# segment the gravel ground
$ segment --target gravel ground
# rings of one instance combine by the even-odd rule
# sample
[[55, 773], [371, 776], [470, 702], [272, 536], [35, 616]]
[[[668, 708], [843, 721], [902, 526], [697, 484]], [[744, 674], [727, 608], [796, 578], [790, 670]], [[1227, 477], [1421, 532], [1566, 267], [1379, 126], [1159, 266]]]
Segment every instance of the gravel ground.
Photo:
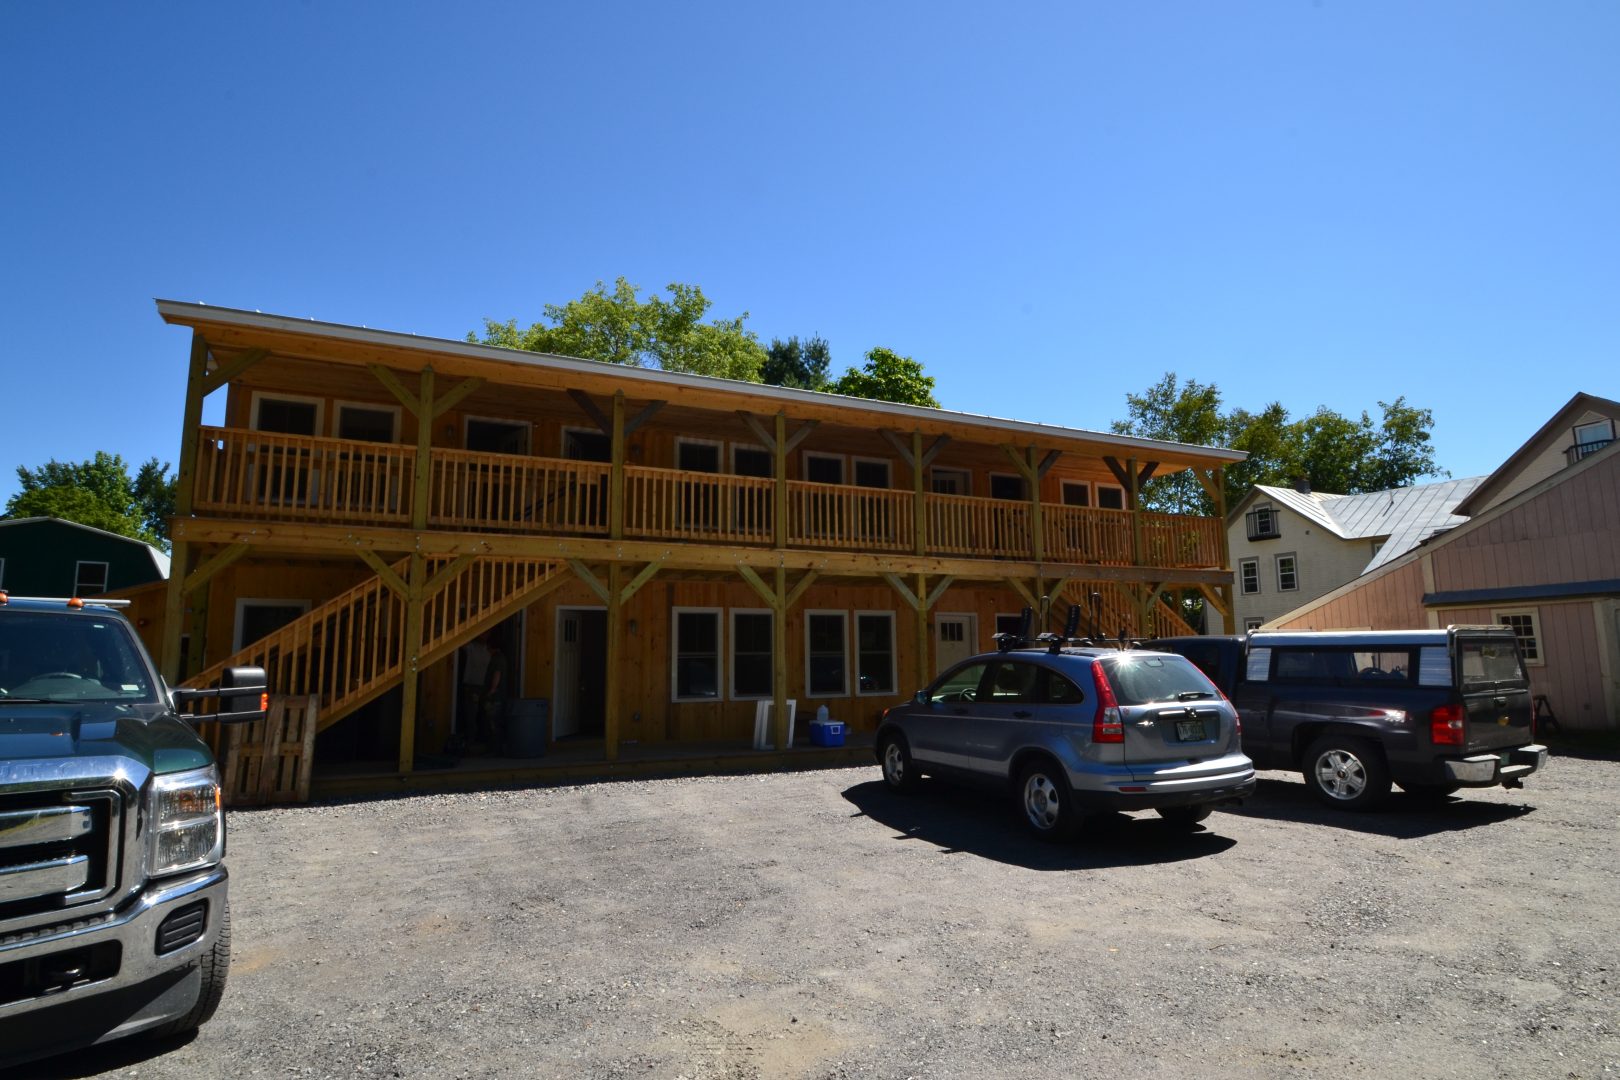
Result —
[[235, 954], [222, 1010], [191, 1042], [114, 1047], [35, 1066], [44, 1075], [158, 1077], [1002, 1077], [1062, 1075], [1299, 1077], [1620, 1077], [1620, 858], [1615, 845], [1620, 764], [1559, 758], [1524, 791], [1476, 791], [1435, 808], [1396, 797], [1385, 811], [1348, 817], [1317, 809], [1296, 777], [1269, 773], [1244, 809], [1214, 814], [1199, 833], [1179, 836], [1150, 815], [1104, 823], [1072, 847], [1050, 848], [1021, 834], [1006, 802], [931, 781], [912, 799], [888, 794], [873, 768], [762, 776], [658, 780], [240, 812], [230, 817]]

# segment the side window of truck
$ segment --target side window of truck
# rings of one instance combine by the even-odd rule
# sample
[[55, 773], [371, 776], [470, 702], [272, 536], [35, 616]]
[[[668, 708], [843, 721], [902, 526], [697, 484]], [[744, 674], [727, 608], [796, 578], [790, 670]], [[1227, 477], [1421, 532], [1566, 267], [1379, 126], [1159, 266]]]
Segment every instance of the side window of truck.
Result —
[[1274, 678], [1279, 681], [1340, 685], [1389, 685], [1410, 683], [1415, 670], [1410, 649], [1360, 650], [1348, 647], [1332, 648], [1295, 648], [1275, 650]]

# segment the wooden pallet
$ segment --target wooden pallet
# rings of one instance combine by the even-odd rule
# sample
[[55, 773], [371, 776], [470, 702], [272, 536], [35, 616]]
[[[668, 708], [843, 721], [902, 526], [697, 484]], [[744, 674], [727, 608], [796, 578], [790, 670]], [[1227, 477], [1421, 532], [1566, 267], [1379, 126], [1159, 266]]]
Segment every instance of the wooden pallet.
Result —
[[224, 801], [230, 805], [255, 805], [308, 801], [319, 709], [319, 697], [312, 695], [300, 697], [273, 696], [265, 721], [230, 726], [223, 731], [224, 752], [220, 755]]

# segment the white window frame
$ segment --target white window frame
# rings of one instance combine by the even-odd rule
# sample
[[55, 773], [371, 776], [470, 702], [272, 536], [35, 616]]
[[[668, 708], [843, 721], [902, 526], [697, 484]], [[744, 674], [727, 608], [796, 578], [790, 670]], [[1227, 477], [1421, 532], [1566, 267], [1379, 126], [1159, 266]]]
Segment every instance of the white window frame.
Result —
[[933, 487], [933, 476], [940, 473], [962, 477], [963, 482], [963, 491], [958, 494], [963, 497], [970, 497], [973, 493], [973, 474], [972, 469], [952, 467], [936, 467], [930, 466], [929, 484], [926, 492], [933, 494], [948, 494], [935, 491]]
[[1264, 619], [1260, 617], [1249, 617], [1244, 620], [1244, 628], [1246, 632], [1259, 629], [1263, 625]]
[[[310, 436], [290, 436], [294, 437], [317, 437], [326, 430], [325, 423], [325, 412], [327, 398], [273, 391], [254, 391], [251, 396], [250, 419], [250, 426], [255, 432], [259, 430], [261, 404], [265, 399], [310, 404], [315, 405], [315, 417], [314, 430]], [[281, 435], [286, 433], [274, 432], [266, 432], [266, 434]]]
[[771, 460], [772, 470], [768, 477], [749, 477], [759, 479], [774, 478], [775, 462], [774, 454], [762, 445], [744, 442], [733, 442], [729, 444], [726, 460], [731, 475], [745, 475], [738, 472], [737, 467], [737, 455], [739, 451], [763, 453]]
[[[1120, 508], [1113, 512], [1126, 512], [1129, 508], [1128, 492], [1122, 485], [1098, 483], [1093, 486], [1096, 499], [1094, 507], [1098, 509], [1104, 509], [1101, 504], [1101, 494], [1103, 490], [1115, 491], [1119, 492]], [[1111, 507], [1106, 509], [1115, 510]]]
[[81, 577], [82, 567], [86, 565], [96, 565], [102, 567], [102, 584], [100, 592], [91, 595], [102, 595], [111, 590], [110, 579], [110, 562], [102, 560], [76, 560], [75, 573], [75, 579], [72, 596], [81, 596]]
[[[1297, 552], [1291, 553], [1281, 553], [1275, 556], [1275, 566], [1279, 592], [1285, 592], [1298, 591], [1300, 579], [1300, 568]], [[1283, 560], [1292, 560], [1294, 583], [1291, 587], [1283, 585]]]
[[[1602, 418], [1574, 425], [1572, 432], [1575, 445], [1579, 446], [1615, 439], [1615, 424], [1613, 419], [1607, 418]], [[1582, 438], [1582, 430], [1602, 428], [1605, 433], [1595, 438]]]
[[[1539, 616], [1539, 608], [1529, 608], [1515, 607], [1513, 608], [1492, 609], [1490, 614], [1491, 622], [1496, 625], [1510, 625], [1502, 622], [1504, 617], [1528, 617], [1530, 625], [1530, 636], [1536, 652], [1536, 659], [1531, 659], [1524, 655], [1523, 642], [1520, 646], [1521, 659], [1526, 667], [1543, 667], [1546, 663], [1546, 648]], [[1516, 638], [1519, 632], [1515, 629]]]
[[[846, 698], [850, 696], [849, 684], [851, 675], [850, 652], [850, 620], [848, 611], [837, 609], [807, 609], [804, 613], [804, 685], [806, 698]], [[810, 624], [811, 616], [838, 616], [842, 624], [843, 671], [844, 679], [842, 688], [836, 692], [827, 691], [815, 692], [811, 690], [811, 651], [812, 639]]]
[[[1030, 484], [1027, 478], [1020, 474], [992, 471], [988, 475], [988, 484], [987, 497], [1001, 501], [1007, 501], [1028, 502], [1030, 497]], [[1018, 480], [1024, 489], [1024, 493], [1018, 500], [1002, 500], [993, 495], [995, 482], [999, 478], [1006, 478]]]
[[464, 449], [467, 445], [471, 422], [480, 422], [524, 429], [524, 448], [518, 456], [531, 456], [533, 449], [533, 430], [534, 426], [532, 422], [513, 418], [465, 414], [462, 418], [461, 432], [462, 436], [461, 444]]
[[[1059, 498], [1062, 505], [1087, 509], [1097, 508], [1093, 492], [1093, 485], [1090, 481], [1064, 479], [1060, 481]], [[1085, 491], [1087, 501], [1083, 504], [1072, 504], [1067, 501], [1067, 496], [1069, 488], [1076, 488]]]
[[[1261, 577], [1259, 573], [1258, 565], [1259, 561], [1258, 557], [1239, 559], [1238, 580], [1241, 595], [1259, 595], [1262, 591]], [[1246, 568], [1253, 568], [1254, 587], [1251, 591], [1248, 587], [1244, 572]]]
[[[726, 445], [724, 441], [682, 436], [675, 438], [675, 454], [673, 468], [679, 471], [692, 472], [696, 475], [713, 476], [725, 475], [725, 467], [727, 463]], [[686, 469], [680, 462], [680, 448], [685, 445], [706, 446], [716, 448], [716, 471], [709, 473]]]
[[809, 462], [813, 459], [818, 458], [838, 461], [840, 466], [840, 485], [847, 485], [850, 481], [850, 470], [847, 455], [815, 450], [801, 451], [801, 474], [805, 482], [816, 482], [809, 480]]
[[[402, 411], [401, 406], [359, 401], [339, 400], [334, 402], [331, 432], [333, 438], [343, 438], [340, 433], [343, 409], [353, 409], [389, 413], [393, 416], [392, 430], [388, 443], [397, 443], [399, 439]], [[380, 442], [375, 445], [386, 445]]]
[[[891, 697], [899, 694], [897, 660], [898, 646], [896, 614], [893, 610], [855, 610], [853, 628], [854, 681], [856, 697]], [[890, 628], [889, 639], [889, 690], [864, 692], [860, 688], [860, 646], [859, 621], [863, 618], [882, 618], [887, 620]]]
[[[727, 646], [726, 621], [724, 617], [725, 609], [720, 607], [681, 606], [671, 608], [670, 629], [670, 701], [677, 703], [701, 703], [725, 701], [728, 680], [724, 664]], [[716, 617], [716, 650], [714, 657], [717, 678], [715, 696], [689, 696], [683, 697], [678, 694], [678, 663], [680, 655], [680, 634], [679, 617], [683, 614], [710, 614]], [[613, 683], [614, 673], [609, 672], [609, 683]]]
[[859, 486], [856, 481], [856, 467], [861, 464], [874, 464], [883, 466], [885, 474], [885, 483], [882, 488], [867, 488], [867, 490], [892, 490], [894, 477], [893, 463], [890, 459], [873, 457], [857, 456], [851, 455], [849, 462], [849, 473], [847, 482], [853, 486]]
[[233, 652], [240, 652], [248, 643], [242, 640], [244, 611], [249, 606], [267, 607], [299, 607], [302, 613], [308, 613], [312, 605], [310, 600], [305, 599], [262, 597], [243, 597], [236, 599], [233, 630]]
[[[735, 623], [738, 615], [759, 616], [774, 616], [772, 609], [740, 608], [730, 608], [727, 613], [726, 626], [727, 688], [730, 694], [729, 700], [738, 701], [753, 701], [774, 699], [774, 689], [763, 694], [744, 694], [738, 690], [735, 683], [737, 667], [736, 660], [736, 643], [738, 639]], [[774, 656], [778, 645], [775, 639], [775, 624], [773, 619], [771, 626], [772, 637], [770, 654], [773, 665], [773, 682], [774, 680]]]

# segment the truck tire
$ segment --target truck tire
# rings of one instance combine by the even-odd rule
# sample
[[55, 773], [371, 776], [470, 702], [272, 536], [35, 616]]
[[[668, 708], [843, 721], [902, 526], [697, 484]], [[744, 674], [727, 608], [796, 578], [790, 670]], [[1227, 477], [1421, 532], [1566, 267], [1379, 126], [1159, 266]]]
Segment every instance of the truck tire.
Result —
[[1306, 785], [1321, 802], [1333, 808], [1358, 811], [1372, 808], [1389, 796], [1391, 779], [1380, 749], [1371, 740], [1331, 733], [1316, 740], [1307, 750], [1302, 765]]
[[151, 1037], [159, 1039], [171, 1038], [193, 1032], [214, 1015], [221, 1001], [225, 989], [230, 961], [231, 924], [228, 899], [221, 902], [219, 928], [214, 944], [200, 960], [201, 987], [196, 1003], [188, 1013], [150, 1032]]

